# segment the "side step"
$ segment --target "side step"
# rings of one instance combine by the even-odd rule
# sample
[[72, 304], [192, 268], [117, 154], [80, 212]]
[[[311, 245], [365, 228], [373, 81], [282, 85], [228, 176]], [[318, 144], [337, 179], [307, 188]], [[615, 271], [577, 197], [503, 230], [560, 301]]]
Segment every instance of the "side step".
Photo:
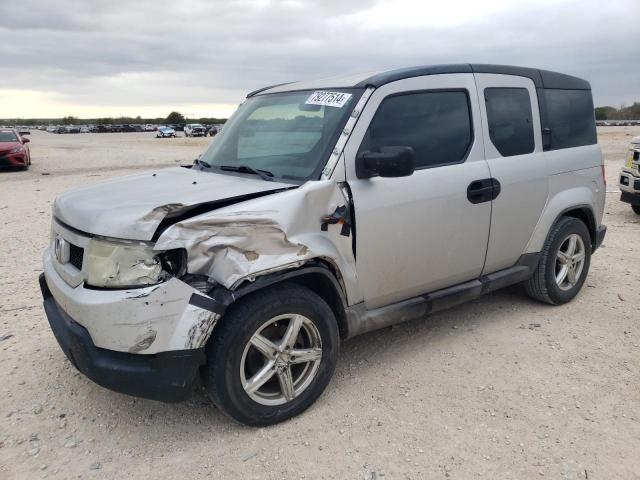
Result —
[[478, 278], [470, 281], [372, 310], [367, 310], [363, 302], [347, 308], [346, 315], [348, 327], [347, 338], [396, 324], [416, 319], [423, 318], [431, 313], [446, 309], [480, 297], [485, 294], [529, 279], [533, 274], [538, 264], [540, 253], [522, 255], [516, 265]]

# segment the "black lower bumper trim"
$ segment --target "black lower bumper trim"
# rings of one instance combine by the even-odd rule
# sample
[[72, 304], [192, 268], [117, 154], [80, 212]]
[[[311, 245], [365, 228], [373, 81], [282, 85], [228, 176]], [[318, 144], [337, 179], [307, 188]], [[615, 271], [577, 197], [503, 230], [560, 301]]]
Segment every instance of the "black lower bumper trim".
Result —
[[623, 202], [631, 204], [633, 206], [640, 206], [640, 191], [636, 194], [624, 191], [622, 191], [621, 194], [620, 200]]
[[595, 250], [599, 248], [602, 244], [604, 240], [606, 234], [607, 228], [605, 225], [600, 225], [596, 230], [596, 235], [595, 242], [593, 248], [594, 253], [596, 251]]
[[189, 397], [198, 378], [199, 367], [205, 363], [204, 349], [172, 351], [149, 355], [120, 352], [103, 349], [95, 346], [87, 330], [75, 321], [61, 309], [50, 292], [42, 273], [39, 279], [44, 301], [44, 308], [52, 330], [61, 348], [67, 357], [76, 368], [94, 382], [108, 389], [135, 396], [167, 402], [178, 402]]

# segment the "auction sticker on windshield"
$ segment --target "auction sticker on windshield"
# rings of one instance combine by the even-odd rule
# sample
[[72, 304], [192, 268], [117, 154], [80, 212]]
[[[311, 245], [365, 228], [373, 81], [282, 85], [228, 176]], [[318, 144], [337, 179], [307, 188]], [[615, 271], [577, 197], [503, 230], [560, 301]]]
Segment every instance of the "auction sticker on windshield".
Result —
[[328, 106], [342, 108], [347, 102], [351, 98], [352, 94], [348, 93], [339, 92], [323, 91], [314, 91], [308, 98], [305, 103], [312, 105]]

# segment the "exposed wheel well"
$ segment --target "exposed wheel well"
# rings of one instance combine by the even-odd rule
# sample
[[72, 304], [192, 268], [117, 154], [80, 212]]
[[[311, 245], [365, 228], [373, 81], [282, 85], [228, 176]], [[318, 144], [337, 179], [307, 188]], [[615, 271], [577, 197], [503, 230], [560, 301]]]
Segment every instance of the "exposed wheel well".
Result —
[[289, 281], [297, 283], [313, 291], [326, 301], [336, 317], [341, 338], [346, 338], [347, 334], [347, 327], [344, 302], [342, 296], [336, 289], [335, 285], [326, 275], [319, 273], [306, 273], [301, 275], [293, 277]]
[[590, 208], [586, 207], [576, 207], [578, 208], [573, 208], [563, 213], [560, 217], [572, 217], [580, 220], [586, 225], [589, 232], [592, 248], [595, 248], [596, 242], [596, 228], [597, 228], [595, 220], [593, 213]]
[[324, 262], [318, 261], [296, 270], [290, 270], [257, 278], [254, 282], [245, 284], [237, 289], [234, 293], [235, 299], [228, 302], [231, 303], [247, 294], [284, 281], [292, 282], [305, 287], [317, 294], [326, 301], [336, 317], [341, 338], [345, 339], [348, 335], [348, 325], [346, 319], [346, 309], [347, 305], [345, 294], [338, 280], [338, 275], [328, 266]]

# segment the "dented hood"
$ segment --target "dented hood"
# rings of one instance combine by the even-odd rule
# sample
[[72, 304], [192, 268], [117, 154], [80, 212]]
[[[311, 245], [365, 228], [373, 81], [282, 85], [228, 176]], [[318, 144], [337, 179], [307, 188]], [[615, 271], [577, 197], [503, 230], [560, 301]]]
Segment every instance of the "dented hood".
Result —
[[236, 198], [241, 202], [245, 196], [293, 187], [289, 184], [266, 181], [258, 178], [221, 174], [178, 167], [174, 167], [120, 178], [74, 189], [59, 196], [54, 203], [53, 211], [55, 218], [74, 228], [87, 233], [123, 239], [140, 240], [151, 240], [157, 228], [165, 217], [176, 216], [202, 204]]

